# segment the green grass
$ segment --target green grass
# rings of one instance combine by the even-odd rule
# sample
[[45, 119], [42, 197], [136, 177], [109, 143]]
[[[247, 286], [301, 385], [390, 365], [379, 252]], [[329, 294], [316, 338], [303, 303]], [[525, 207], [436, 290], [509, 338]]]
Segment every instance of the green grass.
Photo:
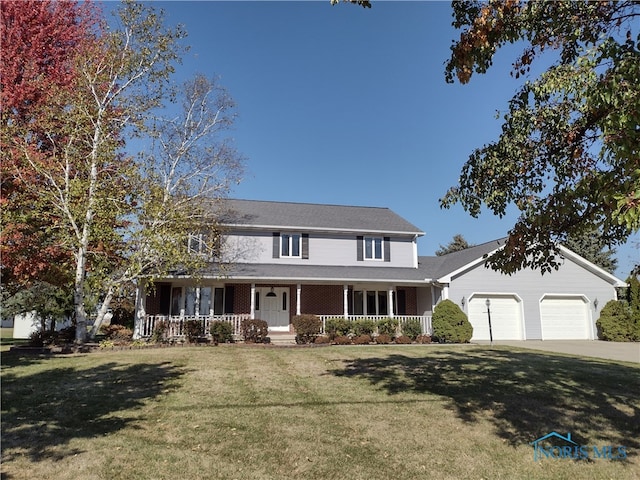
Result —
[[[337, 479], [576, 479], [633, 479], [640, 473], [640, 366], [501, 347], [422, 346], [290, 348], [227, 346], [148, 349], [52, 357], [2, 355], [2, 478], [11, 479]], [[626, 445], [629, 456], [624, 460], [533, 460], [532, 441], [552, 431], [571, 434], [581, 445]]]

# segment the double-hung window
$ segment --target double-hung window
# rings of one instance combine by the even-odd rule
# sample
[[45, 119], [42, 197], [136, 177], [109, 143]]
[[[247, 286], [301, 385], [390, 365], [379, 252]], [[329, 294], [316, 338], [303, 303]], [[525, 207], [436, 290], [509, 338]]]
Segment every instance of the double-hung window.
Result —
[[281, 257], [301, 257], [301, 234], [282, 233], [281, 238]]
[[382, 237], [364, 237], [364, 258], [371, 260], [383, 260], [383, 245], [384, 245]]

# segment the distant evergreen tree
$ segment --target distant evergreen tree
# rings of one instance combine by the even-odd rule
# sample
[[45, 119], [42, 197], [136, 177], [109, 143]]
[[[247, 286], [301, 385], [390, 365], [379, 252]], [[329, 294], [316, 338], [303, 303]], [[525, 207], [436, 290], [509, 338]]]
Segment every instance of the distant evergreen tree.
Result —
[[440, 245], [440, 248], [434, 253], [438, 256], [442, 256], [450, 253], [460, 251], [475, 246], [468, 243], [464, 237], [460, 234], [455, 234], [452, 240], [447, 246]]
[[597, 230], [591, 230], [579, 236], [569, 237], [564, 244], [568, 248], [592, 263], [611, 273], [615, 271], [617, 267], [617, 260], [615, 257], [616, 250], [608, 245], [601, 233]]
[[631, 309], [636, 322], [640, 322], [640, 281], [636, 275], [633, 275], [626, 279], [628, 286], [626, 289], [626, 299]]

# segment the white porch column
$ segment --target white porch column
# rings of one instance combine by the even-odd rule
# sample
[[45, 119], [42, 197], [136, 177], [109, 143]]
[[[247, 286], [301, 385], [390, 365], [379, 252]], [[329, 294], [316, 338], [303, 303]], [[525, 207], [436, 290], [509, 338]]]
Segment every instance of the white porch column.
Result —
[[443, 286], [442, 299], [445, 300], [449, 299], [449, 285], [447, 284]]
[[141, 338], [146, 315], [145, 303], [146, 297], [146, 290], [145, 285], [142, 280], [138, 280], [138, 284], [136, 289], [135, 312], [134, 332], [133, 337], [135, 339]]
[[348, 318], [348, 313], [349, 315], [348, 308], [348, 285], [344, 284], [346, 285], [343, 285], [343, 310], [344, 318]]
[[388, 289], [388, 306], [389, 318], [393, 318], [395, 314], [394, 310], [393, 299], [393, 288]]
[[251, 295], [250, 302], [250, 317], [251, 319], [255, 319], [255, 300], [256, 288], [254, 283], [251, 284], [250, 297]]
[[300, 315], [301, 313], [301, 284], [297, 284], [296, 289], [296, 315]]

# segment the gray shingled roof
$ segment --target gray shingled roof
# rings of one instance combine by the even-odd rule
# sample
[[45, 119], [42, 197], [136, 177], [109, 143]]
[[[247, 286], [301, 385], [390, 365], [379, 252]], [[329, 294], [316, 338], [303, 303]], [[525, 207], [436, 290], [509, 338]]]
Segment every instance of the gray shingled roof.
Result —
[[426, 280], [425, 271], [420, 268], [353, 266], [290, 265], [286, 264], [235, 264], [229, 267], [222, 275], [216, 265], [212, 263], [210, 271], [201, 272], [204, 277], [221, 275], [236, 280], [248, 280], [252, 279], [304, 281], [338, 281], [355, 282], [368, 281], [375, 282], [422, 283]]
[[292, 228], [310, 230], [346, 231], [400, 233], [423, 235], [422, 231], [389, 209], [380, 207], [367, 207], [267, 201], [228, 199], [223, 205], [230, 210], [221, 218], [222, 222], [231, 225], [243, 225], [257, 227], [282, 228]]
[[428, 274], [429, 278], [437, 279], [447, 275], [483, 257], [504, 245], [506, 238], [495, 240], [478, 245], [459, 251], [440, 256], [433, 256], [419, 257], [419, 262]]

